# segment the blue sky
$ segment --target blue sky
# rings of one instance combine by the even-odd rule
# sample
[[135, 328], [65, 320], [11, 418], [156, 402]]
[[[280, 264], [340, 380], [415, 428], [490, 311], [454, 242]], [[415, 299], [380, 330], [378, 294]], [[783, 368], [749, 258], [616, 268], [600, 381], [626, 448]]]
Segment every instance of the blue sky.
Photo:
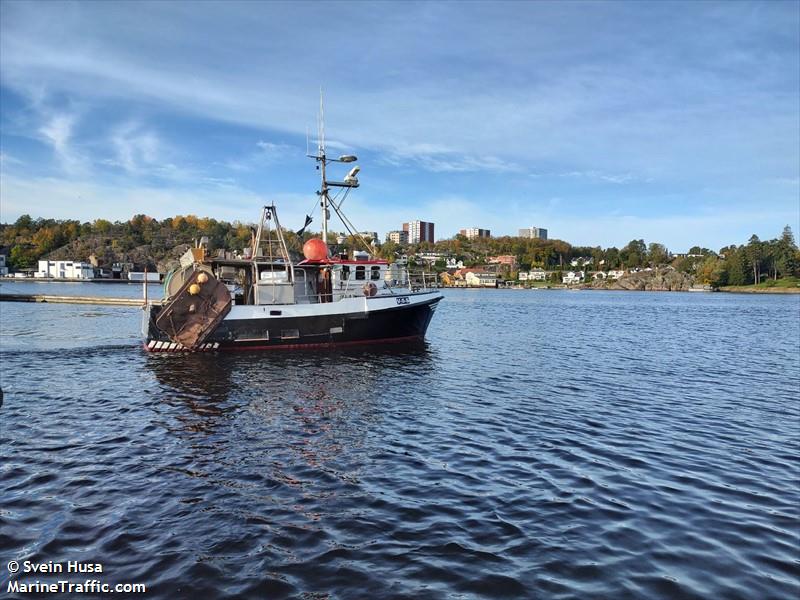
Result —
[[764, 238], [778, 237], [784, 224], [800, 230], [800, 2], [420, 2], [30, 3], [5, 1], [0, 4], [0, 221], [13, 221], [22, 213], [45, 217], [124, 220], [139, 212], [160, 218], [182, 213], [253, 222], [262, 203], [276, 201], [284, 224], [295, 229], [316, 204], [317, 172], [306, 154], [306, 130], [315, 134], [320, 87], [324, 88], [328, 153], [357, 153], [362, 187], [349, 197], [344, 209], [360, 229], [384, 233], [413, 218], [436, 222], [437, 238], [451, 237], [461, 228], [479, 226], [501, 236], [531, 225], [548, 228], [551, 236], [576, 244], [621, 246], [635, 238], [661, 242], [677, 253], [695, 244], [717, 249], [730, 243], [744, 243], [753, 232]]

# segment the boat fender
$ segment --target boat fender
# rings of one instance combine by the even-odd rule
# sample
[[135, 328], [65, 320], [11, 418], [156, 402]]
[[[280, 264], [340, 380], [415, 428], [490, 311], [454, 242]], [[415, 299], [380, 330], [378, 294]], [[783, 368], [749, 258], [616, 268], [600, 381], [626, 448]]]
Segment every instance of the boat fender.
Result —
[[370, 282], [363, 285], [363, 292], [365, 296], [372, 297], [377, 294], [377, 287], [374, 283]]

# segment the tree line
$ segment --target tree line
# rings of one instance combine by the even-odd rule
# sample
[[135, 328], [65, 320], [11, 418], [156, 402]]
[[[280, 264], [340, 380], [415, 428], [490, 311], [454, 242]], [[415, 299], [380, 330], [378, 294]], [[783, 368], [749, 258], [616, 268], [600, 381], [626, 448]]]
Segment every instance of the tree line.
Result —
[[132, 262], [131, 257], [146, 257], [151, 266], [170, 257], [176, 247], [192, 243], [203, 236], [208, 236], [210, 247], [240, 250], [250, 244], [251, 230], [249, 225], [236, 222], [230, 223], [189, 215], [157, 220], [145, 215], [136, 215], [128, 221], [111, 222], [103, 219], [83, 223], [73, 220], [34, 219], [24, 214], [12, 224], [0, 224], [0, 244], [7, 248], [9, 266], [16, 269], [33, 268], [41, 258], [59, 259], [88, 260], [90, 255], [97, 257], [101, 263]]
[[588, 270], [628, 270], [671, 266], [679, 271], [694, 275], [699, 282], [716, 286], [760, 283], [767, 279], [777, 279], [800, 276], [800, 254], [791, 229], [787, 224], [779, 237], [765, 242], [753, 235], [747, 244], [726, 246], [717, 252], [704, 247], [694, 246], [686, 254], [675, 255], [664, 245], [656, 242], [647, 244], [643, 239], [632, 240], [623, 248], [574, 246], [560, 240], [542, 240], [508, 236], [503, 237], [468, 239], [461, 235], [434, 243], [426, 242], [401, 248], [397, 244], [385, 243], [380, 251], [387, 259], [402, 249], [412, 255], [419, 252], [441, 252], [463, 261], [466, 267], [483, 266], [489, 257], [499, 255], [512, 255], [516, 257], [519, 271], [525, 271], [535, 268], [556, 271], [572, 270], [570, 264], [575, 258], [592, 259], [584, 268]]
[[[592, 258], [588, 270], [655, 268], [669, 265], [680, 271], [692, 274], [701, 282], [717, 286], [759, 283], [765, 280], [800, 276], [800, 254], [790, 226], [786, 226], [779, 237], [764, 242], [754, 235], [744, 244], [726, 246], [717, 252], [698, 246], [692, 247], [686, 255], [674, 256], [663, 244], [634, 239], [622, 248], [574, 246], [565, 241], [533, 239], [510, 236], [469, 239], [459, 234], [450, 239], [402, 246], [388, 241], [374, 250], [378, 255], [390, 260], [404, 254], [410, 256], [422, 252], [439, 252], [463, 261], [466, 266], [483, 266], [489, 257], [499, 255], [516, 256], [519, 270], [542, 268], [546, 270], [568, 270], [574, 258]], [[35, 219], [24, 214], [12, 224], [0, 224], [0, 242], [8, 256], [8, 265], [13, 269], [33, 268], [41, 258], [86, 260], [93, 254], [103, 264], [147, 261], [153, 269], [159, 262], [176, 258], [176, 248], [192, 243], [204, 236], [208, 238], [210, 250], [241, 251], [250, 245], [254, 225], [240, 222], [231, 223], [192, 215], [179, 216], [158, 220], [145, 215], [136, 215], [129, 220], [112, 222], [102, 219], [82, 223], [76, 220]], [[285, 235], [289, 250], [299, 254], [304, 241], [319, 234], [308, 231], [299, 234], [286, 230]], [[364, 249], [364, 242], [351, 236], [346, 239], [344, 249]]]

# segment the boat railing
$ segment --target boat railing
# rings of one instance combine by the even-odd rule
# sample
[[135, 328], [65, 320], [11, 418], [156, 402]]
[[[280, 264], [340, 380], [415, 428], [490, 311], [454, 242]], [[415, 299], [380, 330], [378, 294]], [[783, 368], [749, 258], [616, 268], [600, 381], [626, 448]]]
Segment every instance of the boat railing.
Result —
[[392, 289], [410, 289], [413, 291], [423, 291], [437, 288], [437, 279], [436, 274], [429, 271], [421, 270], [416, 271], [402, 271], [403, 278], [387, 280], [388, 287]]
[[[435, 273], [421, 271], [404, 271], [396, 273], [399, 277], [395, 279], [386, 278], [382, 279], [352, 279], [340, 282], [332, 288], [331, 299], [323, 299], [318, 292], [312, 292], [300, 293], [296, 291], [295, 299], [299, 303], [316, 303], [330, 301], [336, 301], [349, 298], [362, 298], [366, 296], [376, 296], [395, 295], [404, 293], [426, 291], [437, 288]], [[370, 283], [375, 286], [374, 292], [370, 293]], [[304, 286], [303, 290], [308, 290], [308, 286]]]

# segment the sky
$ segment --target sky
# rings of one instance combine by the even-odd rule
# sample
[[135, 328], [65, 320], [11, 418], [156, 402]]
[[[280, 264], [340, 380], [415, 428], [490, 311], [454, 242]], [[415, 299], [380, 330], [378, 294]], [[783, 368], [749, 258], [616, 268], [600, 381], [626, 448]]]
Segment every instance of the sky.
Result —
[[[361, 187], [351, 193], [342, 208], [360, 230], [387, 232], [412, 219], [435, 222], [437, 240], [454, 236], [461, 228], [486, 227], [497, 237], [534, 225], [575, 245], [623, 246], [633, 239], [662, 243], [676, 253], [698, 244], [715, 250], [756, 234], [763, 239], [777, 238], [786, 224], [800, 231], [800, 2], [567, 2], [20, 2], [4, 0], [0, 3], [0, 222], [13, 222], [22, 214], [45, 218], [126, 220], [141, 213], [160, 218], [183, 214], [255, 222], [263, 204], [276, 202], [283, 225], [298, 230], [305, 214], [316, 209], [319, 178], [314, 161], [306, 157], [308, 140], [314, 153], [321, 88], [324, 94], [325, 137], [329, 155], [357, 154]], [[332, 165], [331, 178], [344, 176], [346, 165]]]

